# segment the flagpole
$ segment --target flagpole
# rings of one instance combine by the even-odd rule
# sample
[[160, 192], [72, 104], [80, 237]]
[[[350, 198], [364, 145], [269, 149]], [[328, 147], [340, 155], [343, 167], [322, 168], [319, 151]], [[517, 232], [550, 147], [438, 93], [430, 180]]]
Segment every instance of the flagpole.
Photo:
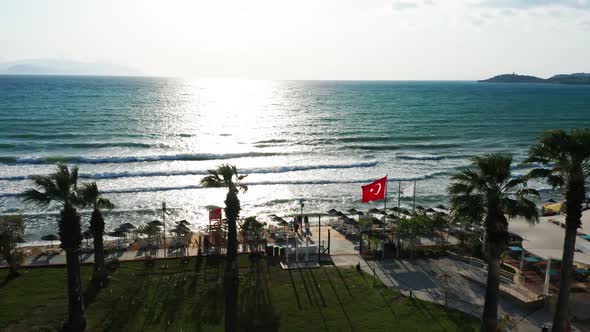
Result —
[[[402, 221], [401, 220], [401, 184], [402, 180], [400, 178], [399, 182], [398, 197], [398, 222]], [[396, 236], [396, 257], [399, 258], [399, 233], [397, 233]]]
[[387, 176], [388, 176], [386, 173], [385, 191], [384, 194], [384, 211], [386, 214], [386, 209], [387, 193]]
[[413, 197], [413, 214], [415, 214], [415, 210], [416, 196], [416, 180], [414, 180]]
[[[387, 220], [387, 213], [386, 209], [387, 195], [388, 183], [387, 179], [388, 175], [386, 174], [385, 188], [384, 197], [384, 212], [385, 214], [383, 220], [383, 232], [382, 236], [386, 237], [385, 234], [385, 224]], [[384, 249], [382, 252], [382, 256], [384, 256]]]

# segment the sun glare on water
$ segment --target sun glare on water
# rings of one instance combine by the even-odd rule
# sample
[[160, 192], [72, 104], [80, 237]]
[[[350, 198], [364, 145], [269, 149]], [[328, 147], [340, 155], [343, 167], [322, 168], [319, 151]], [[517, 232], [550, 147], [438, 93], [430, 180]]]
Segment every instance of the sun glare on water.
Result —
[[183, 148], [194, 151], [215, 153], [242, 152], [251, 150], [251, 144], [271, 133], [274, 127], [274, 122], [272, 108], [274, 103], [273, 84], [278, 84], [270, 81], [233, 80], [197, 80], [187, 81], [184, 90], [177, 93], [183, 105], [173, 121], [177, 131], [190, 134], [182, 140]]

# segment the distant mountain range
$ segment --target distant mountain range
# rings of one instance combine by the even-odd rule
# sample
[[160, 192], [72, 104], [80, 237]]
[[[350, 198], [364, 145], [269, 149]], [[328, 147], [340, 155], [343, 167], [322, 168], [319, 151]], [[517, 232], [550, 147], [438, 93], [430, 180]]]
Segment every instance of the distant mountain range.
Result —
[[563, 74], [555, 75], [547, 79], [545, 79], [533, 76], [523, 75], [518, 75], [514, 73], [512, 74], [506, 74], [495, 76], [491, 78], [484, 80], [480, 80], [477, 82], [492, 83], [540, 83], [561, 84], [584, 85], [590, 85], [590, 73], [585, 73]]
[[25, 60], [0, 63], [0, 74], [9, 75], [85, 75], [108, 76], [137, 76], [142, 74], [135, 69], [115, 64], [95, 62], [82, 62], [69, 60], [53, 59], [33, 59], [29, 60]]

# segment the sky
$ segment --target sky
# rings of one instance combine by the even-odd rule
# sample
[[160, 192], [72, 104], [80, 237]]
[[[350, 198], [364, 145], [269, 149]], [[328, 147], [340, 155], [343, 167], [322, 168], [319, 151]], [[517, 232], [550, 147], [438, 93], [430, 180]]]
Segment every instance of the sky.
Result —
[[511, 72], [547, 77], [557, 73], [590, 72], [590, 0], [299, 0], [199, 1], [193, 0], [139, 1], [19, 0], [0, 0], [0, 62], [33, 59], [61, 59], [88, 62], [102, 62], [131, 67], [145, 75], [202, 78], [303, 79], [473, 80]]

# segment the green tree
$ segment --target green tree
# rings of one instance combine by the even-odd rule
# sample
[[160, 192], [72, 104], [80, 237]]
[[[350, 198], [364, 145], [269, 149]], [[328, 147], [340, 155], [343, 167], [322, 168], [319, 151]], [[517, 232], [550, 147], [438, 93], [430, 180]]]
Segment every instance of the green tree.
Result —
[[100, 209], [111, 209], [115, 206], [106, 198], [102, 194], [99, 190], [96, 183], [93, 182], [84, 184], [79, 188], [78, 193], [82, 207], [91, 206], [93, 210], [90, 221], [90, 232], [92, 233], [94, 249], [94, 259], [93, 280], [98, 285], [102, 285], [106, 280], [107, 274], [105, 266], [105, 261], [103, 237], [105, 226], [104, 220]]
[[260, 239], [263, 233], [264, 228], [265, 224], [258, 221], [255, 216], [251, 216], [244, 219], [244, 220], [240, 225], [240, 230], [244, 236], [244, 240], [249, 244], [251, 250], [255, 249], [257, 252]]
[[22, 258], [17, 249], [17, 243], [22, 242], [25, 228], [23, 220], [21, 216], [4, 216], [0, 218], [0, 260], [5, 259], [9, 266], [9, 279], [18, 276], [18, 266]]
[[542, 134], [537, 144], [530, 148], [526, 163], [543, 166], [530, 171], [527, 178], [542, 178], [555, 188], [560, 187], [565, 187], [565, 199], [566, 227], [561, 268], [561, 274], [558, 301], [553, 323], [552, 331], [565, 331], [568, 323], [568, 311], [571, 281], [573, 277], [573, 260], [577, 230], [581, 224], [582, 206], [585, 196], [585, 181], [590, 172], [590, 129], [573, 129], [570, 134], [562, 130], [549, 131]]
[[453, 175], [448, 190], [450, 195], [451, 215], [454, 220], [458, 218], [472, 223], [484, 220], [486, 236], [486, 250], [488, 266], [487, 282], [484, 309], [481, 326], [481, 331], [496, 332], [498, 325], [497, 309], [499, 294], [499, 282], [500, 254], [507, 244], [508, 238], [508, 221], [506, 216], [523, 216], [528, 222], [535, 222], [538, 218], [536, 205], [526, 197], [532, 195], [539, 196], [535, 190], [523, 188], [524, 178], [512, 178], [511, 173], [512, 156], [507, 154], [490, 154], [482, 156], [474, 157], [471, 165]]
[[237, 222], [241, 208], [238, 196], [239, 191], [247, 192], [247, 186], [241, 182], [247, 175], [240, 175], [236, 167], [228, 164], [224, 164], [215, 169], [208, 170], [209, 174], [201, 180], [201, 186], [208, 188], [227, 188], [227, 192], [224, 209], [227, 220], [228, 233], [227, 238], [227, 247], [226, 266], [224, 276], [225, 302], [225, 331], [233, 332], [237, 331], [237, 318], [239, 282], [239, 278], [237, 260], [237, 251], [238, 247], [237, 238]]
[[78, 168], [74, 167], [70, 170], [66, 164], [58, 163], [56, 172], [47, 176], [33, 176], [32, 180], [37, 189], [29, 189], [20, 195], [25, 201], [46, 207], [52, 202], [56, 202], [62, 205], [58, 224], [61, 243], [60, 247], [66, 251], [68, 295], [68, 319], [64, 326], [64, 330], [75, 331], [81, 331], [85, 329], [86, 324], [80, 276], [80, 269], [79, 252], [82, 239], [81, 232], [80, 216], [75, 208], [80, 202], [77, 192]]

